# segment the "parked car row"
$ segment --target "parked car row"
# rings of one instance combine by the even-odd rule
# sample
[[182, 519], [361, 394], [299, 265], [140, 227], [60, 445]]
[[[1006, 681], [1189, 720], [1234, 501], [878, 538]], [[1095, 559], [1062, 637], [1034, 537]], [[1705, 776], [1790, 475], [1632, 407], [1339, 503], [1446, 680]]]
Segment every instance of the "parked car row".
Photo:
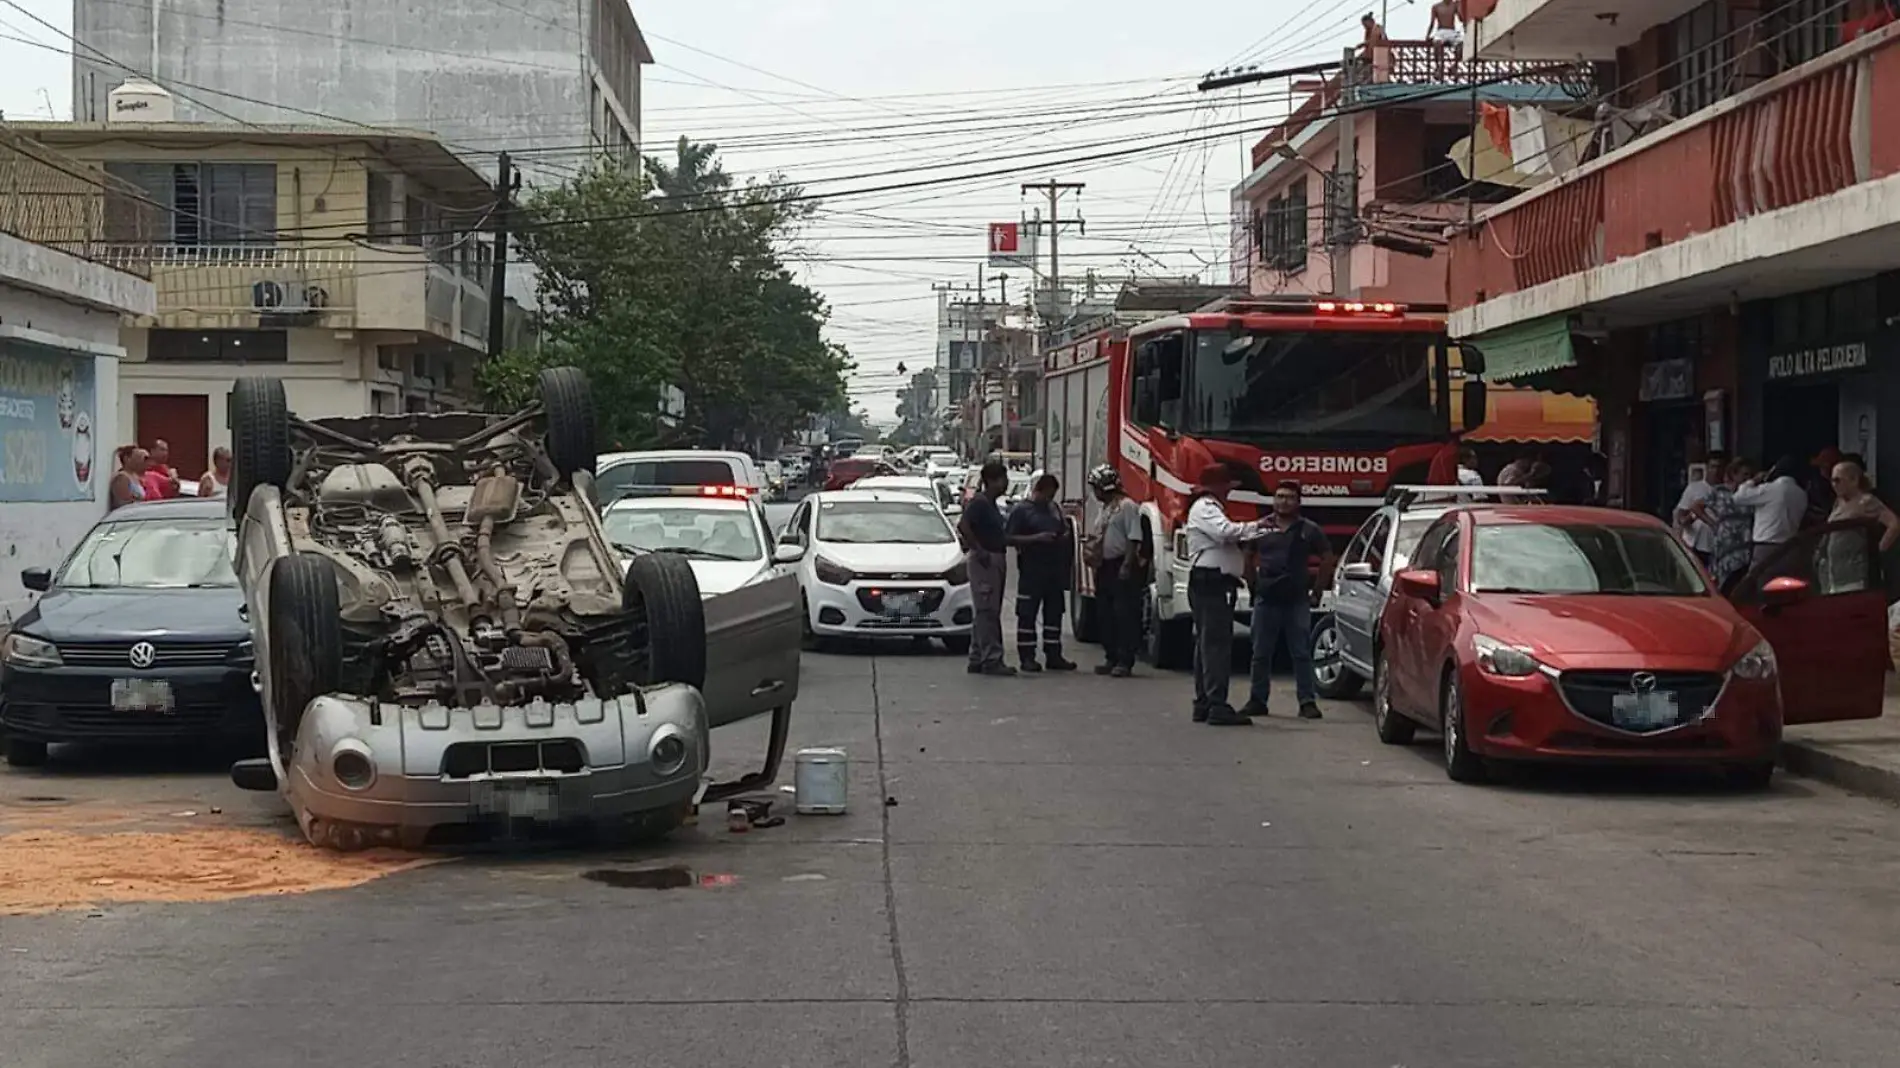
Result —
[[1324, 695], [1346, 698], [1370, 682], [1376, 734], [1388, 744], [1408, 744], [1420, 727], [1439, 732], [1448, 776], [1463, 783], [1482, 780], [1494, 761], [1716, 764], [1738, 785], [1758, 787], [1770, 781], [1784, 725], [1879, 717], [1889, 664], [1877, 524], [1839, 523], [1805, 532], [1760, 562], [1725, 598], [1671, 530], [1653, 517], [1614, 509], [1546, 506], [1506, 490], [1421, 487], [1401, 491], [1353, 537], [1341, 558], [1330, 612], [1318, 622], [1314, 639], [1316, 668]]

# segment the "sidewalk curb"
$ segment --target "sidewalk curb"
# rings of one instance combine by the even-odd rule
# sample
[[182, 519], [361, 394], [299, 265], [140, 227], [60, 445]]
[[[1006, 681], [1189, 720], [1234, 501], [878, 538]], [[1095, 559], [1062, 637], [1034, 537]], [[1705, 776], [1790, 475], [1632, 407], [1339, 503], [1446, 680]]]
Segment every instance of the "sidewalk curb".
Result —
[[1828, 783], [1852, 791], [1892, 801], [1900, 801], [1900, 771], [1868, 761], [1861, 760], [1845, 755], [1834, 746], [1784, 738], [1779, 762], [1786, 772]]

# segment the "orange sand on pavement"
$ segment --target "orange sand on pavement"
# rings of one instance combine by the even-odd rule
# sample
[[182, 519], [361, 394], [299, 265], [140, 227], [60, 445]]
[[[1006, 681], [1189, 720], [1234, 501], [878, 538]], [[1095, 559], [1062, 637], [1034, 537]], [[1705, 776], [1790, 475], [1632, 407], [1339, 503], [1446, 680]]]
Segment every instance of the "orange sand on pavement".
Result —
[[102, 905], [111, 902], [199, 902], [349, 888], [433, 862], [431, 858], [390, 850], [343, 854], [327, 852], [271, 832], [232, 828], [210, 828], [189, 831], [86, 834], [57, 830], [39, 830], [0, 835], [0, 914], [17, 914]]

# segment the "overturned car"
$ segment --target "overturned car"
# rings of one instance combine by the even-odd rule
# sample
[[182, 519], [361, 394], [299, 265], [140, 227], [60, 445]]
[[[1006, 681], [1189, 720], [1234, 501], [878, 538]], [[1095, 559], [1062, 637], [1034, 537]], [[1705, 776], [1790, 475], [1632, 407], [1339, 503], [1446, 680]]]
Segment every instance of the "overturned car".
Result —
[[[506, 836], [548, 825], [580, 825], [645, 839], [671, 832], [702, 797], [756, 788], [776, 777], [798, 682], [796, 620], [774, 627], [756, 613], [703, 600], [687, 559], [663, 553], [629, 553], [607, 541], [594, 490], [594, 414], [587, 378], [575, 368], [554, 368], [541, 372], [539, 402], [510, 416], [449, 412], [303, 421], [290, 413], [280, 379], [240, 378], [230, 395], [234, 469], [228, 497], [239, 524], [237, 563], [255, 643], [270, 755], [232, 767], [237, 785], [281, 792], [311, 842], [341, 850], [383, 844], [413, 847]], [[707, 786], [711, 728], [767, 712], [774, 717], [763, 770], [733, 783]], [[713, 705], [705, 696], [709, 645], [722, 667], [762, 676]]]

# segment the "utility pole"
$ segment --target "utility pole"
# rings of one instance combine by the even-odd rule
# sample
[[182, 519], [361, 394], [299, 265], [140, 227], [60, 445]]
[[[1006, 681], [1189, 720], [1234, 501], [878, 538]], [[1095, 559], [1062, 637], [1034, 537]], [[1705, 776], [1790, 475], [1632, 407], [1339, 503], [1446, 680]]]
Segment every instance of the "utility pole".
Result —
[[494, 248], [489, 285], [489, 315], [487, 337], [487, 356], [492, 360], [503, 353], [505, 325], [506, 274], [511, 217], [511, 201], [516, 178], [509, 153], [504, 151], [499, 154], [495, 189], [496, 201], [493, 208]]
[[[1335, 296], [1350, 298], [1357, 294], [1351, 275], [1352, 244], [1356, 241], [1358, 229], [1358, 199], [1355, 114], [1351, 108], [1338, 108], [1336, 118], [1338, 143], [1335, 171], [1331, 176], [1322, 176], [1332, 196], [1326, 198], [1334, 207], [1323, 227], [1330, 249], [1331, 294]], [[1354, 60], [1354, 49], [1346, 48], [1343, 64], [1349, 70]]]
[[1064, 192], [1073, 192], [1079, 195], [1087, 183], [1046, 181], [1041, 183], [1023, 183], [1021, 192], [1041, 192], [1047, 196], [1049, 215], [1045, 218], [1036, 220], [1030, 224], [1032, 231], [1040, 233], [1045, 226], [1050, 236], [1050, 286], [1052, 319], [1059, 317], [1060, 309], [1059, 235], [1063, 226], [1074, 225], [1080, 233], [1086, 233], [1086, 222], [1080, 217], [1065, 219], [1061, 217], [1059, 201]]

